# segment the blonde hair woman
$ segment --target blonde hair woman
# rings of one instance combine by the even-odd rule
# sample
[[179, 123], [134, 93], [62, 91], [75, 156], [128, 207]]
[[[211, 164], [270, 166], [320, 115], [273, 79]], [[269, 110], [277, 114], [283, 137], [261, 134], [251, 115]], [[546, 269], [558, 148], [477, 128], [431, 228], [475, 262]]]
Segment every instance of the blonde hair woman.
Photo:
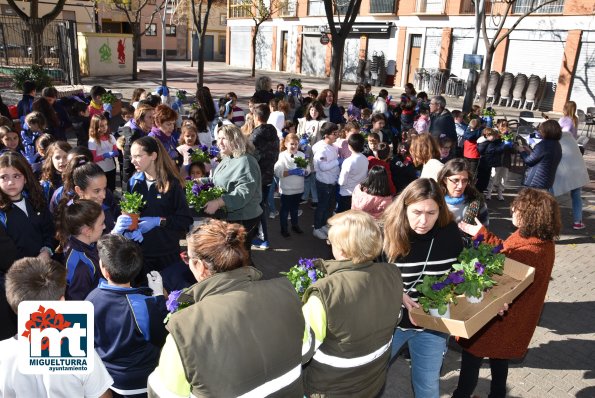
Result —
[[563, 116], [558, 122], [562, 130], [562, 131], [571, 133], [575, 140], [578, 138], [578, 129], [577, 131], [578, 123], [578, 118], [576, 114], [577, 107], [575, 101], [569, 101], [564, 105], [563, 112]]

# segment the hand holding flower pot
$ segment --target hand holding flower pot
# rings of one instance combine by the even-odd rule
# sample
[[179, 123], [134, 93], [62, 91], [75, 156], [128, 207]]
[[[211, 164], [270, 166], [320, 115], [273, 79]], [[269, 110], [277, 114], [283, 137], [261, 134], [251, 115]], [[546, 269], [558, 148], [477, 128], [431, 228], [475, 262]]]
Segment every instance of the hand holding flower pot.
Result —
[[146, 203], [143, 199], [143, 197], [140, 193], [136, 192], [131, 193], [125, 192], [120, 202], [120, 207], [123, 214], [128, 216], [133, 220], [127, 230], [133, 231], [138, 228], [138, 223], [140, 215], [140, 210]]

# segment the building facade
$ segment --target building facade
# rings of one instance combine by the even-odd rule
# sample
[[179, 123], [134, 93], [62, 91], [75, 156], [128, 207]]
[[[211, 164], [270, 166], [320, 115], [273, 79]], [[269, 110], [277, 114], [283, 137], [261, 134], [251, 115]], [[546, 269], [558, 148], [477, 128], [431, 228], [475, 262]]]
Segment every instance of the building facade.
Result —
[[[355, 81], [359, 60], [372, 59], [374, 55], [383, 55], [387, 66], [387, 84], [401, 87], [412, 81], [416, 69], [448, 69], [452, 74], [465, 79], [469, 71], [463, 68], [463, 55], [471, 53], [474, 41], [475, 18], [472, 0], [363, 0], [359, 14], [346, 42], [343, 63], [343, 77], [345, 81]], [[595, 104], [595, 0], [557, 0], [525, 18], [497, 48], [492, 61], [491, 70], [545, 77], [547, 90], [540, 109], [560, 111], [567, 100], [574, 100], [582, 110]], [[256, 68], [263, 70], [285, 71], [303, 75], [329, 76], [332, 44], [321, 45], [321, 32], [327, 24], [323, 0], [289, 0], [288, 4], [260, 27], [257, 39], [256, 55], [251, 53], [251, 38], [254, 28], [239, 0], [228, 0], [228, 38], [227, 63], [234, 66], [250, 67], [252, 58], [256, 56]], [[542, 0], [517, 0], [505, 23], [503, 33], [511, 28], [520, 16]], [[506, 5], [501, 2], [488, 2], [488, 36], [492, 38], [501, 19], [498, 15]], [[480, 36], [478, 54], [485, 55], [485, 46]]]

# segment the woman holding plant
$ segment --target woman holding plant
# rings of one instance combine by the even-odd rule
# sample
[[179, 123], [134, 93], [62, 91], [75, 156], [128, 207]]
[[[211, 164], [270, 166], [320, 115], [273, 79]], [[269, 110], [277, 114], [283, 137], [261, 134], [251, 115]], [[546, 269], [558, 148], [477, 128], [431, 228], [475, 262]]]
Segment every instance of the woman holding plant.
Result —
[[144, 275], [153, 270], [161, 272], [167, 290], [188, 286], [191, 279], [186, 266], [182, 262], [179, 256], [180, 250], [179, 240], [188, 230], [193, 221], [185, 196], [184, 183], [180, 176], [177, 168], [159, 141], [152, 137], [142, 137], [133, 143], [131, 149], [132, 162], [138, 172], [129, 181], [129, 193], [139, 193], [147, 204], [140, 210], [140, 222], [137, 230], [133, 232], [132, 238], [140, 243], [143, 251], [145, 270], [138, 275]]
[[457, 388], [453, 394], [453, 398], [469, 398], [475, 389], [483, 357], [489, 357], [492, 376], [490, 398], [505, 397], [509, 359], [521, 358], [525, 355], [541, 314], [555, 258], [555, 248], [554, 241], [560, 233], [561, 224], [559, 207], [554, 197], [545, 191], [529, 188], [521, 191], [511, 204], [512, 222], [517, 229], [509, 238], [504, 241], [491, 233], [476, 219], [476, 225], [471, 225], [464, 222], [458, 223], [461, 229], [475, 238], [483, 239], [490, 244], [503, 246], [501, 253], [512, 259], [535, 268], [534, 282], [517, 297], [504, 316], [494, 318], [470, 339], [459, 339], [459, 343], [463, 348], [461, 370]]
[[439, 398], [439, 384], [440, 372], [448, 338], [447, 334], [417, 327], [409, 312], [412, 308], [419, 308], [417, 286], [421, 284], [426, 275], [441, 276], [449, 273], [463, 248], [463, 244], [456, 224], [446, 204], [440, 187], [433, 179], [421, 178], [411, 183], [385, 211], [384, 251], [389, 261], [395, 264], [401, 271], [403, 279], [403, 318], [394, 333], [392, 344], [392, 357], [395, 357], [404, 344], [408, 344], [411, 358], [412, 381], [415, 397]]
[[328, 234], [335, 260], [322, 262], [321, 267], [326, 276], [309, 286], [303, 296], [304, 305], [303, 310], [304, 316], [314, 335], [314, 354], [311, 361], [304, 371], [304, 387], [308, 396], [359, 397], [376, 397], [385, 383], [387, 366], [389, 361], [392, 336], [400, 317], [403, 284], [398, 269], [391, 264], [373, 262], [382, 252], [382, 234], [374, 219], [363, 211], [351, 210], [336, 215], [329, 220], [330, 228]]

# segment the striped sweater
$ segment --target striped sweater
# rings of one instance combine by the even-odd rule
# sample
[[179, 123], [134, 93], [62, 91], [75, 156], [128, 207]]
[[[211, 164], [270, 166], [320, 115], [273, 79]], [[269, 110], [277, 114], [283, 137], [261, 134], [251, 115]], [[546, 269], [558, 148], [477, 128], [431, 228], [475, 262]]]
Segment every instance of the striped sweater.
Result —
[[[395, 263], [400, 269], [404, 287], [404, 292], [408, 294], [414, 301], [418, 302], [418, 293], [414, 286], [421, 283], [425, 275], [442, 275], [449, 272], [453, 264], [457, 262], [457, 258], [463, 249], [463, 243], [457, 226], [455, 222], [451, 222], [443, 228], [435, 227], [425, 235], [411, 234], [411, 251], [405, 256], [397, 259]], [[405, 329], [416, 328], [411, 323], [406, 309], [403, 305], [403, 315], [399, 327]], [[431, 243], [432, 247], [425, 270], [424, 266]]]

